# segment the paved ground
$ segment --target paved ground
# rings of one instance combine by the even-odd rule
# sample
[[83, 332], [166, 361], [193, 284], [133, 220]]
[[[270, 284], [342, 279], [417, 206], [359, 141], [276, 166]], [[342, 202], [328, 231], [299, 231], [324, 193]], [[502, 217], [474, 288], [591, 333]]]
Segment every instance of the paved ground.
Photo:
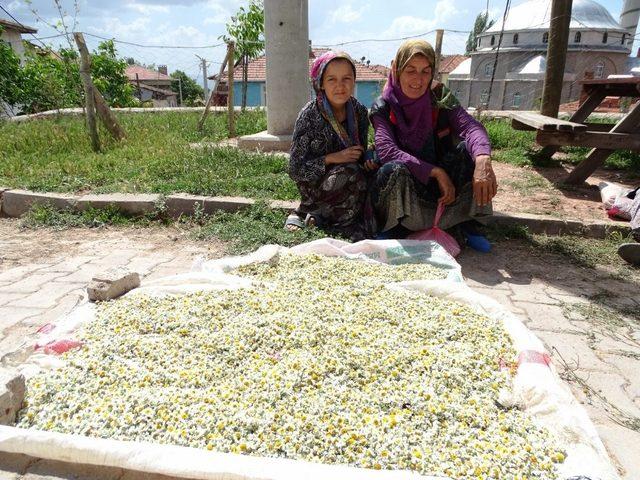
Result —
[[[473, 288], [496, 299], [522, 319], [544, 341], [575, 394], [584, 404], [622, 477], [629, 480], [638, 478], [640, 470], [640, 325], [637, 320], [640, 309], [640, 276], [624, 279], [614, 278], [609, 271], [577, 267], [568, 258], [550, 254], [538, 254], [522, 241], [498, 242], [493, 253], [486, 255], [465, 251], [460, 258], [464, 273]], [[136, 229], [70, 230], [62, 232], [19, 230], [15, 220], [0, 219], [0, 333], [0, 353], [29, 341], [29, 336], [38, 327], [69, 311], [81, 299], [86, 285], [92, 275], [108, 266], [125, 265], [139, 272], [147, 279], [188, 271], [197, 256], [219, 257], [224, 253], [224, 245], [212, 242], [194, 242], [181, 232], [172, 228]], [[4, 456], [0, 461], [0, 479], [104, 478], [127, 479], [151, 477], [117, 469], [100, 469], [84, 466], [72, 466], [15, 455]]]

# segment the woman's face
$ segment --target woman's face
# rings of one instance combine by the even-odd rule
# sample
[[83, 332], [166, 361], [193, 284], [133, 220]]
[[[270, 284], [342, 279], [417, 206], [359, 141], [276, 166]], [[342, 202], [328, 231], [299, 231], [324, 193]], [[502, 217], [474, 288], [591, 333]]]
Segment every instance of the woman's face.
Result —
[[426, 91], [432, 78], [432, 68], [428, 60], [422, 55], [414, 55], [409, 61], [400, 74], [399, 79], [401, 89], [404, 94], [411, 99], [416, 99], [422, 96]]
[[331, 106], [335, 108], [345, 105], [354, 92], [355, 79], [352, 66], [347, 60], [332, 60], [326, 67], [323, 75], [321, 88], [323, 89]]

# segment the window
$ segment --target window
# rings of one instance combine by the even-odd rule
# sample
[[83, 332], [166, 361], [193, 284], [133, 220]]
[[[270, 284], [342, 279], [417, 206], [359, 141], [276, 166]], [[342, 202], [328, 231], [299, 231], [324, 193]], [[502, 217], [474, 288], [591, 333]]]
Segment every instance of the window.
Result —
[[486, 89], [482, 91], [480, 98], [480, 105], [483, 106], [487, 106], [489, 97], [488, 90], [486, 90]]
[[516, 92], [515, 94], [514, 92], [512, 106], [514, 108], [519, 108], [521, 104], [521, 96], [520, 92]]
[[518, 32], [517, 34], [516, 32], [513, 36], [513, 43], [514, 45], [518, 44], [519, 38]]
[[491, 77], [493, 73], [493, 65], [490, 63], [486, 63], [484, 67], [484, 71], [485, 77]]
[[260, 95], [260, 104], [261, 106], [265, 106], [266, 104], [266, 82], [262, 83], [261, 82]]
[[626, 34], [622, 34], [621, 43], [623, 45], [625, 44], [626, 40]]
[[495, 36], [492, 35], [490, 40], [490, 44], [492, 47], [495, 43]]
[[608, 40], [608, 32], [604, 32], [602, 39], [602, 43], [606, 44]]
[[603, 78], [604, 74], [604, 62], [600, 61], [595, 65], [594, 72], [594, 78], [599, 79]]
[[477, 41], [477, 47], [479, 48], [481, 45], [481, 38], [478, 38]]
[[581, 41], [581, 32], [576, 32], [574, 38], [574, 43], [580, 43]]
[[548, 32], [544, 32], [542, 39], [542, 42], [546, 44], [547, 43], [548, 43], [549, 38], [549, 34]]

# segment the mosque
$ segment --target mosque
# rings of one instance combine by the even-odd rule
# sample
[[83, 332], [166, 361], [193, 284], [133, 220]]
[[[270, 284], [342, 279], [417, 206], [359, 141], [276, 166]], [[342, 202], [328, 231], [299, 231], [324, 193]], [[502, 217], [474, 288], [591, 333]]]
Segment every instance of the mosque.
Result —
[[[509, 12], [503, 27], [501, 19], [477, 38], [476, 51], [449, 74], [448, 81], [449, 86], [464, 107], [473, 107], [494, 110], [530, 110], [539, 108], [542, 94], [546, 64], [546, 55], [549, 37], [550, 17], [552, 0], [529, 0], [512, 8]], [[581, 89], [580, 80], [587, 78], [606, 78], [610, 75], [629, 74], [629, 59], [635, 34], [614, 19], [607, 9], [593, 0], [573, 0], [572, 14], [561, 103], [578, 100]], [[494, 68], [501, 30], [502, 36], [495, 73]]]

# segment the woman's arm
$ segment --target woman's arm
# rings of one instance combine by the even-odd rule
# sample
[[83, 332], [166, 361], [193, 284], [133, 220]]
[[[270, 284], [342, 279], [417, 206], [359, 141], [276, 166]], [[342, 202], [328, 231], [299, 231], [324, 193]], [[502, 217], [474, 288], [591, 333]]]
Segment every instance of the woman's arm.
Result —
[[473, 177], [473, 185], [474, 197], [478, 205], [483, 206], [490, 202], [497, 192], [497, 181], [491, 163], [491, 150], [489, 137], [484, 127], [461, 107], [457, 107], [449, 112], [449, 121], [455, 133], [466, 142], [466, 146], [475, 163], [475, 167]]
[[314, 150], [312, 143], [315, 140], [318, 129], [313, 123], [313, 113], [310, 108], [305, 107], [299, 115], [295, 123], [290, 154], [288, 173], [291, 178], [296, 182], [305, 182], [316, 183], [326, 174], [325, 163], [325, 156]]
[[462, 107], [459, 106], [449, 111], [449, 122], [455, 134], [465, 141], [467, 150], [471, 155], [474, 160], [478, 157], [484, 155], [491, 156], [491, 149], [489, 137], [483, 125], [466, 112]]
[[412, 175], [425, 185], [428, 182], [434, 166], [417, 158], [402, 150], [398, 147], [390, 122], [379, 115], [373, 115], [371, 118], [375, 132], [375, 145], [377, 154], [383, 163], [394, 162], [398, 162], [404, 164], [408, 169]]

